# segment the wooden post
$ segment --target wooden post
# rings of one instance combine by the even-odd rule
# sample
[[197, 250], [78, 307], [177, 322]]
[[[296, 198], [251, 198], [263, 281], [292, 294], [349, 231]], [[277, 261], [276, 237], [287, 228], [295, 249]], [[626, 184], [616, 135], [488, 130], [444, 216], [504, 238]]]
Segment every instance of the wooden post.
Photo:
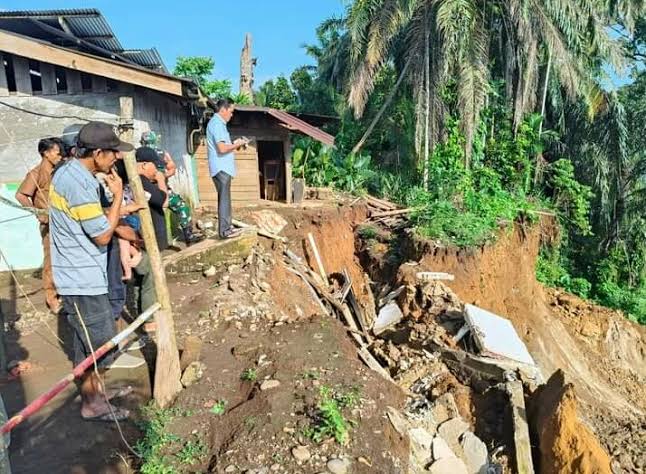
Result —
[[[181, 376], [178, 350], [175, 335], [171, 304], [161, 255], [158, 248], [151, 216], [140, 177], [137, 170], [134, 152], [124, 154], [124, 161], [130, 185], [137, 203], [143, 203], [147, 205], [139, 214], [141, 225], [141, 231], [149, 257], [154, 284], [158, 302], [162, 308], [156, 313], [157, 339], [157, 354], [155, 372], [153, 396], [160, 407], [166, 407], [173, 401], [182, 388], [180, 381]], [[133, 114], [133, 97], [120, 97], [120, 119], [123, 129], [121, 139], [130, 143], [134, 143]]]
[[253, 93], [253, 86], [254, 74], [253, 69], [256, 64], [256, 59], [251, 57], [251, 36], [248, 32], [245, 36], [245, 42], [241, 53], [240, 68], [240, 80], [239, 91], [241, 95], [246, 95], [253, 105], [254, 100]]
[[286, 204], [291, 204], [293, 200], [292, 197], [292, 167], [291, 144], [289, 133], [283, 141], [283, 152], [285, 165], [284, 166], [285, 177], [286, 199]]

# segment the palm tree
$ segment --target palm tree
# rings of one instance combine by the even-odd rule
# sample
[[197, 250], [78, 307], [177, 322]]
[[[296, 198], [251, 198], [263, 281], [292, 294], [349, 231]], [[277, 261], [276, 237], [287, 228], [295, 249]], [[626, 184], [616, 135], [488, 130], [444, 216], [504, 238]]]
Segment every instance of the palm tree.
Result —
[[470, 156], [475, 129], [481, 110], [486, 104], [491, 78], [503, 78], [506, 84], [506, 98], [513, 111], [516, 128], [526, 113], [545, 108], [542, 98], [548, 90], [548, 81], [558, 81], [557, 90], [568, 98], [585, 97], [593, 90], [592, 66], [598, 68], [602, 62], [618, 66], [621, 61], [621, 49], [618, 41], [610, 37], [606, 27], [619, 15], [627, 26], [635, 11], [641, 11], [643, 1], [625, 2], [590, 0], [356, 0], [348, 11], [347, 26], [350, 42], [350, 65], [348, 101], [358, 117], [362, 114], [377, 74], [386, 63], [392, 62], [401, 69], [410, 62], [406, 74], [417, 102], [417, 146], [419, 156], [422, 149], [429, 150], [441, 136], [443, 119], [447, 112], [447, 103], [443, 96], [449, 84], [455, 84], [456, 100], [454, 106], [466, 138], [466, 157]]

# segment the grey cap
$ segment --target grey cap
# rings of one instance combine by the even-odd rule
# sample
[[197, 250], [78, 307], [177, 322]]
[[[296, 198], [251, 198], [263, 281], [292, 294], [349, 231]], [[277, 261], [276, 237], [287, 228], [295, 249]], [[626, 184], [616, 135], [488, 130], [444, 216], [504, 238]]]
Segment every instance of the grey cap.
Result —
[[85, 124], [72, 124], [65, 127], [62, 134], [61, 139], [66, 146], [71, 147], [77, 147], [77, 142], [78, 134], [80, 130]]

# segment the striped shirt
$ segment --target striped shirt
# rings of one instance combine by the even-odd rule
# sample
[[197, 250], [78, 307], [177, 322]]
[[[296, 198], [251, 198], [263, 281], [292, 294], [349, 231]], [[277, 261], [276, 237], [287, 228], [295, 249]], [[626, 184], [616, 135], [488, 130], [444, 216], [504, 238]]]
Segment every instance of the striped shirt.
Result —
[[59, 295], [99, 295], [108, 293], [107, 268], [107, 247], [95, 245], [92, 239], [109, 230], [110, 226], [101, 206], [98, 181], [77, 159], [71, 159], [58, 167], [53, 174], [49, 192], [50, 245], [53, 277]]

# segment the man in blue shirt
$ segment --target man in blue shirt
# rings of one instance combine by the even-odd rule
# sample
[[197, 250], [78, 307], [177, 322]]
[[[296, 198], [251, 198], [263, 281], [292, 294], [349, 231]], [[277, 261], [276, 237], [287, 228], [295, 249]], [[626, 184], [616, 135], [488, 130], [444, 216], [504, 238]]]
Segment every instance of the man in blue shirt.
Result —
[[235, 158], [235, 151], [247, 145], [247, 140], [239, 138], [232, 142], [226, 125], [232, 118], [234, 111], [234, 102], [230, 99], [221, 99], [216, 102], [215, 108], [216, 113], [209, 122], [207, 129], [207, 143], [209, 170], [218, 193], [218, 214], [219, 234], [222, 239], [235, 237], [239, 234], [239, 230], [235, 229], [232, 225], [231, 194], [231, 180], [236, 175]]

